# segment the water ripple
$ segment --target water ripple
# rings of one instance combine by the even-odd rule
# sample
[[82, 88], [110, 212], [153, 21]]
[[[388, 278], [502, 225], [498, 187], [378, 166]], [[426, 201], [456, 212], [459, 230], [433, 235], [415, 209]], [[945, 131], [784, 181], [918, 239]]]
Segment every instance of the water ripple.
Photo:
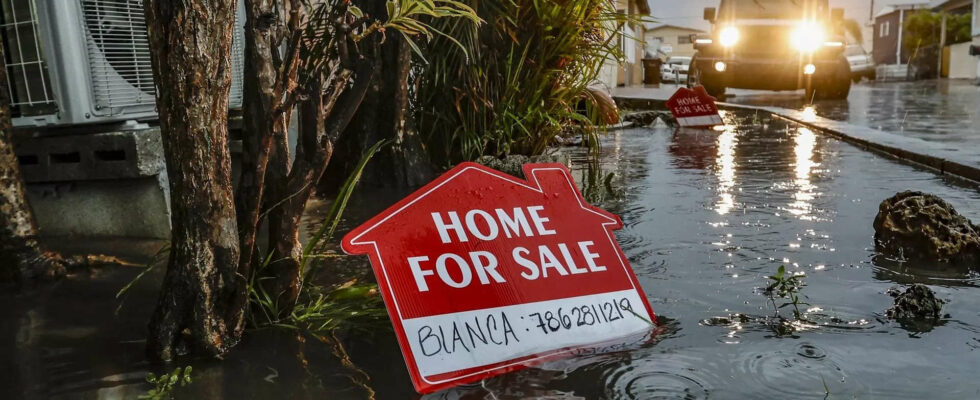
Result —
[[704, 368], [704, 364], [709, 361], [689, 355], [665, 354], [659, 354], [643, 359], [639, 359], [606, 371], [604, 378], [606, 397], [610, 399], [701, 399], [708, 398], [712, 387], [716, 386], [722, 379], [707, 372], [714, 369]]
[[824, 384], [845, 381], [846, 373], [833, 357], [828, 355], [826, 351], [814, 344], [805, 343], [798, 346], [795, 351], [769, 350], [761, 345], [762, 349], [749, 348], [735, 356], [733, 375], [744, 385], [739, 385], [742, 389], [751, 390], [752, 393], [744, 393], [746, 397], [763, 394], [769, 398], [793, 398], [810, 397], [823, 392]]

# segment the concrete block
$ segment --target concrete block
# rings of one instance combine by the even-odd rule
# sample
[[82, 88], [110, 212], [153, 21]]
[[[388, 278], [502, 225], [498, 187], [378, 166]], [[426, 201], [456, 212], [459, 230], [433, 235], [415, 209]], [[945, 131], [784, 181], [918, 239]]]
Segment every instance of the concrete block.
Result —
[[151, 177], [157, 175], [165, 169], [165, 165], [159, 128], [141, 130], [98, 133], [74, 134], [53, 136], [25, 135], [15, 136], [15, 151], [19, 159], [22, 174], [26, 182], [31, 183]]
[[15, 151], [19, 159], [21, 172], [27, 185], [28, 200], [35, 214], [42, 236], [121, 237], [168, 239], [170, 232], [169, 189], [159, 128], [150, 129], [113, 132], [87, 132], [79, 130], [66, 134], [29, 134], [21, 132], [15, 136]]
[[170, 214], [164, 190], [166, 183], [156, 176], [149, 177], [108, 180], [88, 180], [53, 183], [31, 183], [27, 185], [28, 199], [38, 222], [41, 235], [45, 237], [62, 236], [89, 237], [120, 237], [170, 239]]

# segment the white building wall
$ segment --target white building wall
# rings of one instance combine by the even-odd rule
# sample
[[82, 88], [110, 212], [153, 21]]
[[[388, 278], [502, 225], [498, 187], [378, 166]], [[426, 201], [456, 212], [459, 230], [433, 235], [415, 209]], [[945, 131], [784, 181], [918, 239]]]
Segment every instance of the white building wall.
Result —
[[972, 14], [973, 18], [973, 26], [972, 33], [974, 37], [975, 41], [980, 35], [980, 0], [973, 0], [973, 10]]
[[[972, 43], [976, 46], [980, 46], [980, 0], [973, 0], [973, 10], [972, 14], [973, 18], [973, 30], [972, 28], [973, 39]], [[980, 78], [980, 56], [978, 56], [976, 62], [977, 64], [975, 73], [975, 77]]]
[[971, 42], [965, 42], [948, 46], [950, 50], [949, 65], [949, 73], [948, 77], [952, 79], [976, 79], [978, 71], [978, 58], [975, 56], [970, 56], [969, 53]]

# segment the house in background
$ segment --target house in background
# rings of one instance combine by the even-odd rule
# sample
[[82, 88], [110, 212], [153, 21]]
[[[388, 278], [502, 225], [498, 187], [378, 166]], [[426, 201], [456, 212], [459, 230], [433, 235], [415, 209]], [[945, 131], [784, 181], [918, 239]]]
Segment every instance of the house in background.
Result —
[[[944, 41], [941, 56], [939, 60], [940, 76], [955, 79], [977, 79], [976, 60], [971, 54], [971, 44], [969, 40], [953, 43], [951, 38], [947, 38], [943, 35], [942, 40]], [[953, 15], [960, 16], [970, 14], [974, 9], [974, 0], [934, 0], [929, 6], [931, 10], [942, 14], [942, 27], [946, 26], [948, 16]], [[975, 13], [971, 21], [976, 21]]]
[[929, 2], [913, 2], [915, 3], [896, 4], [885, 7], [875, 15], [872, 50], [873, 59], [877, 65], [902, 65], [907, 64], [910, 55], [902, 49], [902, 31], [906, 16], [915, 10], [927, 8]]
[[[609, 89], [619, 86], [628, 86], [642, 84], [643, 72], [642, 62], [644, 47], [643, 41], [644, 27], [641, 22], [625, 24], [621, 29], [619, 41], [620, 49], [624, 56], [622, 60], [607, 60], [599, 74], [598, 80]], [[615, 0], [618, 12], [639, 18], [650, 14], [650, 7], [646, 0]]]
[[646, 57], [651, 58], [655, 57], [684, 56], [691, 57], [695, 51], [693, 44], [692, 35], [707, 33], [705, 31], [698, 29], [668, 24], [649, 24], [648, 22], [645, 26]]

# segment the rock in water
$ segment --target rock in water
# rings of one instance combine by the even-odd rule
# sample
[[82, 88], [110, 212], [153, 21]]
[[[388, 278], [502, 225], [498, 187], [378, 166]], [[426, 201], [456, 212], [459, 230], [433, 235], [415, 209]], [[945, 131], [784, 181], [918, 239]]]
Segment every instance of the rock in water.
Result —
[[890, 290], [889, 294], [895, 297], [894, 305], [885, 312], [890, 319], [910, 321], [938, 321], [942, 316], [941, 312], [944, 301], [937, 298], [932, 290], [926, 286], [921, 284], [914, 284], [906, 289], [904, 293], [897, 289]]
[[913, 191], [905, 191], [885, 200], [880, 204], [878, 213], [874, 221], [876, 247], [879, 251], [891, 253], [913, 260], [931, 260], [956, 264], [980, 262], [980, 228], [956, 211], [949, 203], [934, 195]]
[[502, 158], [498, 158], [493, 156], [485, 155], [475, 160], [475, 162], [517, 177], [524, 178], [522, 168], [524, 164], [530, 162], [529, 157], [521, 155], [509, 155]]
[[534, 156], [514, 155], [508, 155], [502, 158], [487, 155], [479, 157], [475, 162], [503, 172], [516, 177], [524, 179], [523, 165], [529, 163], [560, 163], [568, 166], [571, 162], [570, 157], [566, 154], [552, 150], [547, 151], [543, 154]]
[[654, 124], [658, 119], [662, 121], [667, 125], [672, 127], [677, 125], [676, 120], [669, 112], [663, 111], [640, 111], [627, 114], [623, 116], [622, 121], [632, 127], [644, 127]]
[[653, 124], [657, 119], [660, 115], [660, 113], [656, 111], [640, 111], [627, 114], [623, 116], [622, 121], [631, 123], [634, 126], [647, 126]]

